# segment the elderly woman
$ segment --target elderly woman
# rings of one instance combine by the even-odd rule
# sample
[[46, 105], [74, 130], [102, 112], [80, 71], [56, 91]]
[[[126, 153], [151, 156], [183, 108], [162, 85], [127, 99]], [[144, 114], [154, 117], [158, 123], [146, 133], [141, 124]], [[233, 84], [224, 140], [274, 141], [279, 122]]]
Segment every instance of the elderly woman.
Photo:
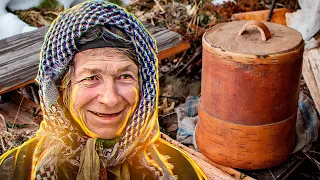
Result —
[[186, 180], [205, 179], [203, 172], [185, 153], [170, 145], [159, 138], [159, 127], [157, 119], [158, 87], [158, 64], [156, 55], [157, 51], [155, 41], [137, 19], [123, 9], [115, 5], [96, 0], [82, 3], [60, 14], [51, 26], [46, 35], [41, 53], [41, 60], [37, 80], [40, 85], [41, 104], [44, 117], [36, 136], [21, 146], [10, 151], [0, 156], [0, 179], [79, 179], [83, 180], [100, 179], [181, 179]]

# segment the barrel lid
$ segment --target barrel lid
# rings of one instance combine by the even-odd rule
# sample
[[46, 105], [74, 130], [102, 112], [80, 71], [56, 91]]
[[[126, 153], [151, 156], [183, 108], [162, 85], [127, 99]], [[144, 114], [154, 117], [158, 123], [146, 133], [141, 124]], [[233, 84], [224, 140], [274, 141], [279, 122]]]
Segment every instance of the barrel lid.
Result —
[[[301, 34], [297, 31], [293, 29], [286, 26], [273, 23], [266, 22], [252, 21], [232, 21], [234, 22], [222, 23], [215, 26], [203, 35], [203, 40], [205, 41], [214, 47], [222, 50], [236, 53], [258, 55], [263, 55], [278, 54], [282, 53], [289, 52], [296, 49], [300, 46], [303, 41]], [[267, 30], [271, 33], [269, 35]], [[267, 40], [263, 40], [264, 37]], [[242, 34], [240, 34], [242, 30]], [[271, 35], [271, 37], [267, 38]]]

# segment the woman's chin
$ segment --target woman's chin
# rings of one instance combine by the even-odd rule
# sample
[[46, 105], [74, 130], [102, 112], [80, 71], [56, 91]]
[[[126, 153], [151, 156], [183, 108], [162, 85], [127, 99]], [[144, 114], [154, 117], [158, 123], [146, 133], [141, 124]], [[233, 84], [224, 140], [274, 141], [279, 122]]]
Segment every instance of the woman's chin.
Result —
[[97, 135], [99, 138], [104, 139], [112, 139], [116, 137], [117, 130], [120, 128], [124, 120], [121, 115], [113, 116], [95, 116], [89, 115], [91, 116], [87, 116], [90, 121], [88, 121], [87, 120], [86, 125], [90, 131]]

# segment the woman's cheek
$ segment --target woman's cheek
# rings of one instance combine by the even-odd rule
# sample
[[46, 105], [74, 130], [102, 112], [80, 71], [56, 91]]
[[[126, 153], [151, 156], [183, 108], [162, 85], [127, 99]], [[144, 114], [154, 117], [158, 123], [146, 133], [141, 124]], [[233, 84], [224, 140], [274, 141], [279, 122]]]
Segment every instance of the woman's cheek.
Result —
[[74, 94], [73, 98], [74, 104], [76, 107], [82, 107], [86, 105], [90, 100], [94, 98], [94, 94], [96, 91], [92, 88], [84, 87], [86, 86], [77, 85], [74, 89]]
[[123, 97], [130, 105], [134, 105], [139, 99], [138, 89], [140, 89], [134, 84], [130, 84], [132, 85], [127, 85], [119, 87], [118, 89], [119, 95]]

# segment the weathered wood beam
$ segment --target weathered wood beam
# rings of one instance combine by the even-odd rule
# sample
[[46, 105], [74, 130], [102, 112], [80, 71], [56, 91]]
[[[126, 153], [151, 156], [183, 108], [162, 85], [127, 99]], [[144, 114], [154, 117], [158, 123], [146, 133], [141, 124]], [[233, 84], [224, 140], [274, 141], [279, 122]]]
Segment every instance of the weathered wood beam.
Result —
[[[43, 42], [44, 36], [48, 29], [48, 27], [42, 27], [37, 30], [17, 35], [4, 39], [0, 40], [0, 94], [11, 91], [18, 88], [26, 85], [33, 82], [37, 74], [38, 70], [40, 51]], [[150, 24], [144, 25], [152, 35], [153, 35], [157, 42], [159, 54], [158, 56], [159, 60], [162, 60], [187, 49], [190, 48], [190, 44], [182, 40], [182, 36], [177, 33], [164, 28], [155, 27]]]
[[181, 149], [191, 157], [200, 167], [207, 176], [208, 180], [222, 179], [227, 180], [241, 179], [244, 180], [252, 180], [254, 179], [248, 176], [242, 177], [243, 175], [238, 171], [234, 169], [217, 164], [210, 160], [200, 153], [192, 149], [187, 147], [171, 138], [167, 135], [163, 133], [162, 132], [160, 137], [176, 147]]

